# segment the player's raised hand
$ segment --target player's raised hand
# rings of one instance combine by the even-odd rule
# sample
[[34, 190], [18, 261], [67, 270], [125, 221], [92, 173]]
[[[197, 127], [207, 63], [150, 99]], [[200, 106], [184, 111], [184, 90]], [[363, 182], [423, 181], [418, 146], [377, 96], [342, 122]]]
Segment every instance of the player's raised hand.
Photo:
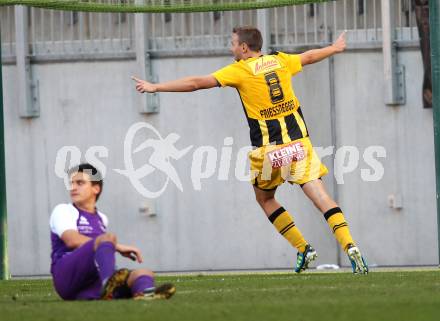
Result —
[[136, 84], [135, 86], [137, 91], [141, 93], [146, 93], [144, 92], [152, 93], [156, 92], [156, 88], [155, 85], [147, 81], [139, 79], [139, 78], [133, 76], [130, 78], [134, 80]]
[[137, 261], [138, 263], [142, 263], [143, 261], [143, 259], [141, 253], [139, 249], [133, 246], [129, 246], [120, 244], [118, 244], [116, 248], [116, 250], [123, 256], [132, 259], [133, 261]]
[[345, 35], [346, 37], [346, 33], [345, 31], [341, 33], [334, 43], [333, 46], [336, 50], [337, 53], [343, 52], [346, 48], [346, 42]]

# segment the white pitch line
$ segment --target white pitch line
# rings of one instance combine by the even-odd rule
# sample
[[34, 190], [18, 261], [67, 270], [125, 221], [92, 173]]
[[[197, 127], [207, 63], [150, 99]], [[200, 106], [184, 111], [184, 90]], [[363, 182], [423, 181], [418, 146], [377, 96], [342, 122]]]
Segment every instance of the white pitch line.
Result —
[[[203, 290], [187, 290], [177, 291], [176, 293], [182, 294], [203, 293], [222, 293], [239, 292], [237, 291], [246, 292], [275, 292], [293, 290], [296, 288], [293, 286], [289, 287], [285, 287], [267, 288], [254, 288], [250, 289], [240, 288], [215, 289]], [[339, 287], [333, 286], [321, 286], [320, 284], [319, 288], [322, 289], [322, 288], [329, 289], [336, 289]]]

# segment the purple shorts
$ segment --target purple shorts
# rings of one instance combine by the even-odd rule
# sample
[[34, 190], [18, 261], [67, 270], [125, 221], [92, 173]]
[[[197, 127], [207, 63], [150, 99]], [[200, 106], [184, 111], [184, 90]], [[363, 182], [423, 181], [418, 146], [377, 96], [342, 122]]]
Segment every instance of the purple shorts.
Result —
[[[95, 262], [94, 240], [90, 240], [78, 248], [59, 259], [52, 267], [53, 283], [56, 291], [63, 300], [93, 300], [100, 299], [102, 286], [98, 271]], [[132, 297], [131, 290], [125, 286], [116, 289], [112, 296], [116, 299], [120, 299]]]
[[91, 300], [100, 298], [101, 287], [101, 283], [95, 261], [94, 240], [91, 240], [59, 259], [52, 267], [53, 284], [57, 293], [65, 300]]

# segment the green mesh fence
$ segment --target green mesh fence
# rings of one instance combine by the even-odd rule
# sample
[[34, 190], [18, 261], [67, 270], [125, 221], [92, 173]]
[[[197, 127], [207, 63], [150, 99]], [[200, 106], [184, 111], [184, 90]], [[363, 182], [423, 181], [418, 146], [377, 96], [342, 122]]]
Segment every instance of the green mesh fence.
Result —
[[76, 11], [101, 12], [133, 12], [156, 13], [163, 12], [167, 13], [176, 12], [197, 12], [245, 10], [297, 5], [326, 2], [336, 0], [117, 0], [41, 0], [0, 0], [0, 6], [11, 5], [24, 5], [49, 9]]

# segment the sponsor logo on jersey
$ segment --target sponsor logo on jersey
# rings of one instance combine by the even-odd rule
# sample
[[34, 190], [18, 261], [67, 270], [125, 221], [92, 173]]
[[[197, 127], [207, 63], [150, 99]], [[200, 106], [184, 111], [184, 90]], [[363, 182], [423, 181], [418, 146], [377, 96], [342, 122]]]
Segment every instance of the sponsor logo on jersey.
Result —
[[251, 61], [247, 63], [251, 69], [254, 75], [256, 75], [266, 73], [281, 68], [281, 64], [279, 62], [275, 57], [269, 56], [263, 56], [258, 59]]
[[273, 168], [279, 168], [290, 164], [294, 161], [299, 161], [304, 159], [306, 155], [305, 156], [305, 151], [302, 142], [296, 142], [275, 150], [268, 153], [269, 161], [270, 159]]
[[95, 232], [93, 227], [88, 225], [79, 225], [78, 228], [78, 232], [81, 234], [93, 234]]
[[295, 108], [295, 104], [294, 100], [289, 100], [289, 101], [264, 109], [260, 110], [260, 113], [261, 117], [266, 118], [270, 118], [275, 117], [288, 112], [292, 112]]
[[81, 216], [79, 222], [80, 225], [90, 225], [89, 221], [83, 216]]

